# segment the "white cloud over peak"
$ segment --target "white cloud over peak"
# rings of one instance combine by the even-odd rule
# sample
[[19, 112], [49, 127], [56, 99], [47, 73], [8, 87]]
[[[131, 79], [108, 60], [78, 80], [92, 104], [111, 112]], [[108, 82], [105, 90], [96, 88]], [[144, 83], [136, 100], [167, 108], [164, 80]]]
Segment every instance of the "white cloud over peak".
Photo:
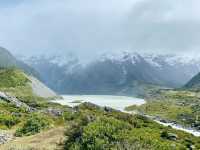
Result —
[[198, 52], [200, 48], [200, 30], [199, 26], [200, 22], [200, 0], [175, 0], [167, 0], [163, 1], [159, 0], [86, 0], [36, 0], [22, 1], [18, 0], [17, 3], [8, 2], [7, 4], [0, 2], [0, 45], [5, 47], [16, 53], [30, 54], [39, 53], [44, 53], [67, 52], [72, 51], [80, 56], [89, 57], [91, 53], [96, 54], [103, 52], [127, 50], [134, 51], [176, 53], [185, 53]]

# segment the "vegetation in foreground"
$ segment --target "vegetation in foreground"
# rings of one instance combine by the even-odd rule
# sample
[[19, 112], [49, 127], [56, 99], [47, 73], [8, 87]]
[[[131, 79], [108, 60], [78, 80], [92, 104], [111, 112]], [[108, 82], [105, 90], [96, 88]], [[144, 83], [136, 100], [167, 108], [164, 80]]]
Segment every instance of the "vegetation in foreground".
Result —
[[[46, 132], [53, 129], [64, 125], [63, 113], [70, 109], [66, 106], [62, 106], [58, 104], [52, 103], [45, 99], [34, 94], [31, 87], [29, 83], [30, 82], [27, 77], [23, 72], [19, 70], [14, 68], [8, 69], [0, 69], [0, 79], [1, 77], [0, 86], [0, 91], [8, 94], [15, 97], [23, 103], [27, 104], [33, 110], [29, 111], [21, 107], [19, 107], [12, 103], [0, 98], [0, 134], [2, 130], [6, 131], [10, 134], [12, 134], [16, 137], [25, 138], [26, 137], [35, 135], [41, 132]], [[10, 149], [10, 147], [5, 147], [1, 148], [1, 144], [0, 149]], [[18, 146], [13, 146], [17, 149], [23, 149], [22, 147], [18, 148]], [[17, 145], [21, 145], [18, 142]]]
[[111, 110], [103, 109], [101, 108], [89, 103], [85, 103], [76, 108], [76, 112], [68, 116], [66, 119], [68, 121], [67, 126], [66, 133], [65, 150], [85, 150], [89, 149], [93, 150], [116, 149], [122, 150], [127, 149], [127, 150], [136, 149], [145, 149], [152, 150], [159, 149], [165, 150], [195, 148], [200, 149], [200, 139], [193, 136], [184, 132], [175, 130], [169, 127], [164, 127], [152, 121], [145, 117], [138, 115], [132, 115], [124, 113], [110, 109]]
[[184, 126], [196, 128], [198, 130], [200, 130], [200, 93], [198, 92], [193, 91], [175, 90], [161, 90], [156, 96], [148, 100], [146, 104], [143, 105], [138, 107], [136, 106], [130, 106], [126, 108], [126, 110], [131, 111], [135, 110], [148, 115], [157, 116], [168, 121], [173, 121]]
[[[122, 150], [127, 149], [147, 149], [151, 150], [158, 149], [168, 150], [175, 149], [188, 149], [186, 148], [200, 149], [200, 139], [186, 133], [179, 131], [177, 131], [169, 127], [164, 127], [146, 118], [139, 115], [132, 115], [124, 113], [108, 108], [102, 108], [89, 103], [85, 103], [73, 109], [58, 104], [52, 103], [45, 99], [37, 96], [32, 93], [32, 90], [27, 83], [29, 82], [21, 71], [13, 69], [8, 71], [4, 70], [0, 70], [0, 75], [8, 79], [2, 80], [6, 83], [9, 79], [9, 85], [4, 86], [3, 81], [1, 84], [0, 91], [6, 92], [11, 94], [34, 109], [29, 112], [23, 108], [19, 108], [14, 105], [3, 100], [0, 100], [0, 128], [14, 133], [18, 138], [10, 143], [3, 145], [2, 148], [10, 150], [12, 148], [23, 150], [32, 149], [45, 149], [49, 150], [58, 148], [69, 150], [93, 150], [116, 149]], [[65, 126], [65, 142], [55, 143], [52, 145], [52, 141], [62, 137], [62, 132]], [[52, 146], [43, 147], [38, 145], [43, 144]], [[62, 128], [62, 130], [55, 130], [58, 128]], [[51, 140], [50, 137], [54, 137]], [[46, 139], [47, 143], [44, 143]]]

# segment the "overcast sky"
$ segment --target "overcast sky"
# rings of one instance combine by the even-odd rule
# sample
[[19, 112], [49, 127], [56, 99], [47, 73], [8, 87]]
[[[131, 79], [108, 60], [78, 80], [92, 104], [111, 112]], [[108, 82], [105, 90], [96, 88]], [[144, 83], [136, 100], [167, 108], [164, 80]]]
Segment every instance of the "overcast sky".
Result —
[[188, 54], [200, 52], [200, 0], [2, 0], [0, 3], [0, 45], [8, 49], [15, 54], [22, 54], [27, 55], [47, 53], [64, 53], [73, 52], [81, 56], [88, 57], [106, 52], [124, 51], [151, 52], [174, 53], [184, 53]]

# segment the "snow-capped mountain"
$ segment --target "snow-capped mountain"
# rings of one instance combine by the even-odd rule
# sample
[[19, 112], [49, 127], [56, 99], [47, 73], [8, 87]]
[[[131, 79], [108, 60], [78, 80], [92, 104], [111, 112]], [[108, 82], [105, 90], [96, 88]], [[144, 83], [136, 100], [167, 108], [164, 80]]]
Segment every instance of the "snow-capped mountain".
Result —
[[[141, 54], [133, 52], [119, 52], [121, 53], [105, 54], [101, 55], [100, 59], [99, 60], [103, 61], [108, 59], [114, 61], [122, 62], [122, 63], [128, 60], [132, 60], [132, 62], [133, 64], [139, 60], [140, 60], [141, 57], [147, 62], [153, 66], [156, 67], [163, 69], [162, 68], [163, 65], [167, 64], [171, 66], [174, 66], [178, 64], [182, 66], [186, 65], [195, 65], [195, 64], [200, 67], [200, 57], [195, 57], [182, 55], [162, 54], [153, 54], [151, 53]], [[162, 65], [162, 63], [166, 63], [164, 64]]]
[[[166, 87], [181, 87], [186, 83], [196, 74], [200, 71], [200, 59], [188, 58], [189, 57], [170, 55], [142, 54], [126, 52], [116, 54], [105, 54], [86, 64], [80, 63], [82, 62], [75, 57], [62, 56], [40, 57], [34, 57], [24, 60], [39, 72], [43, 78], [45, 83], [58, 92], [68, 94], [111, 94], [115, 93], [130, 94], [134, 94], [142, 91], [146, 85], [154, 85]], [[142, 88], [141, 85], [145, 85]]]

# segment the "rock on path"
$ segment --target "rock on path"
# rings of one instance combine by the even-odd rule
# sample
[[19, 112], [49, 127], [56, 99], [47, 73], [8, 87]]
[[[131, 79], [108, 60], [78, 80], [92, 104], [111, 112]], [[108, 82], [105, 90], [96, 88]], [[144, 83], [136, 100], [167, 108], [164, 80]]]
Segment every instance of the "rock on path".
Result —
[[5, 143], [12, 140], [13, 139], [13, 135], [10, 134], [5, 132], [6, 131], [1, 131], [0, 129], [0, 146], [1, 144], [5, 144]]

